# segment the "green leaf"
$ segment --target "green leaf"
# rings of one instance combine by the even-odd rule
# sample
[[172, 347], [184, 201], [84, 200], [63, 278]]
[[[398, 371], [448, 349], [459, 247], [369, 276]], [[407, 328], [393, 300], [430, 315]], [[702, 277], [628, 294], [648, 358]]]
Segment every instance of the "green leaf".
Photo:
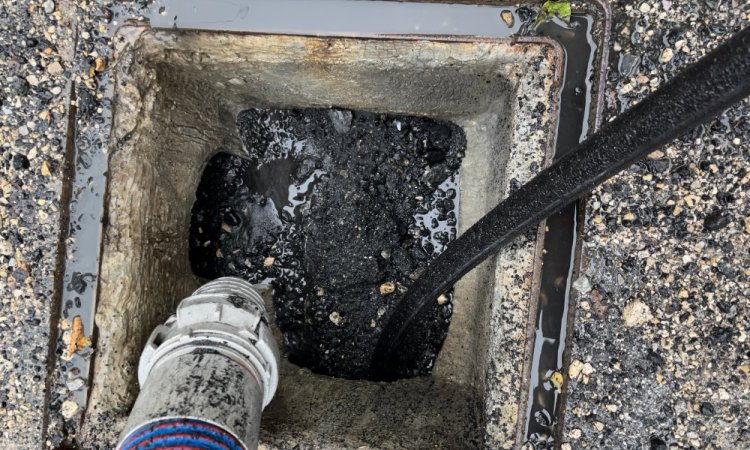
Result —
[[569, 19], [572, 13], [571, 9], [571, 5], [569, 1], [561, 0], [548, 0], [543, 4], [542, 9], [545, 14], [549, 16], [557, 15], [559, 17], [563, 19]]

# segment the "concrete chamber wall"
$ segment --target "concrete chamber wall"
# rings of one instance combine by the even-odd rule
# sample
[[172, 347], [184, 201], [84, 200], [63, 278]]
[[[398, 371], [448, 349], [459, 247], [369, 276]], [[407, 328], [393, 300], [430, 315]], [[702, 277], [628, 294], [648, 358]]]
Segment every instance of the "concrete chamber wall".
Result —
[[[467, 151], [461, 170], [459, 232], [464, 230], [543, 165], [551, 151], [556, 112], [555, 101], [561, 67], [561, 50], [548, 42], [472, 41], [330, 38], [163, 31], [125, 28], [119, 32], [114, 133], [110, 150], [108, 198], [96, 321], [99, 332], [94, 380], [81, 443], [105, 444], [116, 438], [137, 392], [136, 367], [140, 351], [151, 330], [173, 312], [175, 304], [200, 284], [189, 268], [188, 245], [190, 214], [200, 176], [208, 159], [219, 151], [243, 154], [234, 121], [241, 110], [253, 107], [285, 108], [330, 107], [427, 116], [453, 121], [466, 131]], [[456, 288], [454, 319], [433, 376], [390, 383], [343, 380], [319, 376], [285, 362], [277, 397], [264, 413], [262, 439], [269, 447], [290, 448], [299, 443], [312, 447], [428, 448], [512, 447], [524, 398], [520, 398], [529, 344], [529, 316], [536, 281], [535, 264], [540, 252], [538, 235], [532, 231], [463, 279]]]

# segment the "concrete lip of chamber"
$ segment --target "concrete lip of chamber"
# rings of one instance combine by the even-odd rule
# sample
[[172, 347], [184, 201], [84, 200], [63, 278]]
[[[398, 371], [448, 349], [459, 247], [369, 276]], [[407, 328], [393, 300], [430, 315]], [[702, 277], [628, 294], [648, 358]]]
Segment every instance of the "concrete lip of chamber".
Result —
[[[341, 108], [432, 117], [457, 123], [466, 133], [467, 149], [460, 171], [459, 234], [547, 163], [553, 151], [563, 62], [562, 49], [551, 40], [423, 37], [353, 38], [156, 30], [145, 27], [125, 26], [118, 31], [114, 108], [96, 321], [98, 336], [91, 391], [81, 438], [82, 446], [117, 437], [137, 393], [136, 367], [140, 351], [152, 329], [174, 311], [175, 304], [201, 284], [190, 268], [188, 238], [191, 210], [202, 172], [210, 157], [220, 152], [243, 154], [235, 123], [238, 112], [248, 108]], [[431, 376], [388, 383], [337, 379], [320, 376], [284, 362], [277, 396], [264, 413], [260, 442], [272, 448], [292, 448], [299, 443], [314, 448], [420, 448], [513, 447], [517, 441], [517, 425], [525, 415], [529, 347], [534, 323], [541, 251], [540, 231], [532, 230], [462, 279], [455, 289], [455, 307], [450, 332]]]

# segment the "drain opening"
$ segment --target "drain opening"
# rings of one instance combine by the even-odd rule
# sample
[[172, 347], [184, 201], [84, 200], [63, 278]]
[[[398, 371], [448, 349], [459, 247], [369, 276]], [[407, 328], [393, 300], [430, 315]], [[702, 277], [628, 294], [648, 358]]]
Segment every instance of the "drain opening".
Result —
[[[291, 361], [323, 374], [351, 378], [370, 378], [370, 360], [387, 316], [411, 284], [456, 235], [458, 215], [458, 170], [466, 148], [466, 137], [459, 125], [427, 118], [333, 109], [249, 109], [239, 114], [236, 124], [248, 158], [221, 153], [211, 159], [201, 178], [192, 212], [190, 236], [190, 258], [194, 273], [201, 277], [239, 276], [253, 283], [272, 282], [276, 322], [283, 332], [285, 347]], [[429, 374], [448, 330], [452, 311], [450, 297], [441, 297], [410, 339], [409, 355], [398, 363], [401, 377]]]

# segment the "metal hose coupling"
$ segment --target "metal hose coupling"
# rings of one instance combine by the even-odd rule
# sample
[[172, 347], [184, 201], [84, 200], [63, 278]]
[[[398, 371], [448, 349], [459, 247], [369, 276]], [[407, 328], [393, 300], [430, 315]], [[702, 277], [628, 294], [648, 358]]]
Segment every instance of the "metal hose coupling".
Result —
[[269, 326], [263, 300], [250, 283], [240, 279], [228, 277], [209, 282], [181, 301], [175, 314], [153, 331], [140, 358], [138, 376], [141, 391], [133, 407], [117, 448], [123, 450], [175, 448], [191, 448], [243, 450], [257, 448], [261, 413], [274, 396], [278, 383], [279, 352]]

